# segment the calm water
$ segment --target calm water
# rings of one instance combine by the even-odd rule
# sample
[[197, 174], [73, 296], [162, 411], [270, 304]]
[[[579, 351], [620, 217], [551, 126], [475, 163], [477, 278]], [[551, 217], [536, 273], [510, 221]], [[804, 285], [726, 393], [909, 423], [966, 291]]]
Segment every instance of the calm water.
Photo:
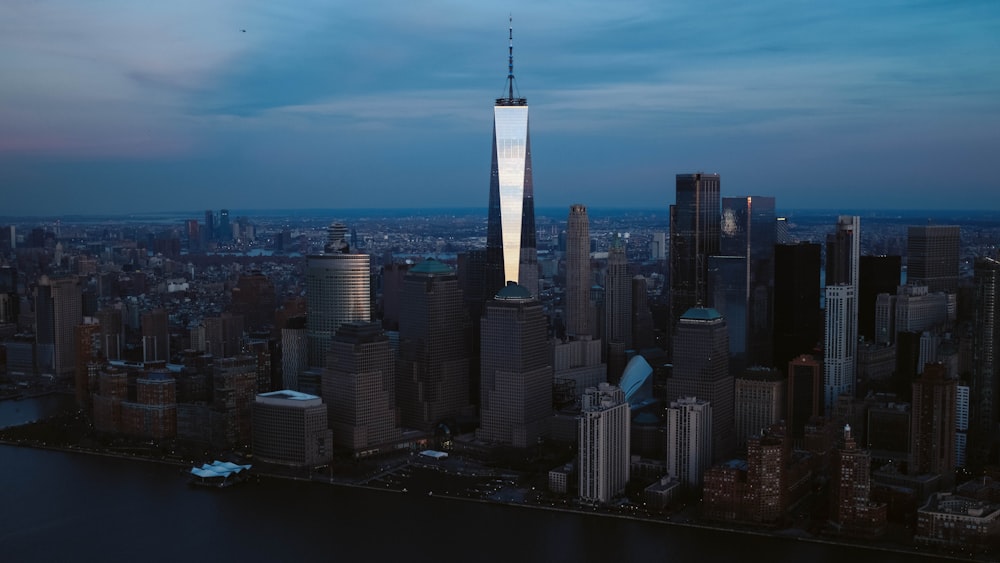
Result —
[[907, 556], [842, 547], [666, 526], [659, 524], [462, 501], [427, 496], [286, 481], [251, 482], [224, 491], [189, 487], [182, 468], [78, 454], [0, 445], [0, 561], [205, 561], [211, 559], [231, 561], [516, 561], [520, 563], [550, 561], [741, 561], [751, 554], [766, 554], [775, 561], [886, 563], [914, 560]]

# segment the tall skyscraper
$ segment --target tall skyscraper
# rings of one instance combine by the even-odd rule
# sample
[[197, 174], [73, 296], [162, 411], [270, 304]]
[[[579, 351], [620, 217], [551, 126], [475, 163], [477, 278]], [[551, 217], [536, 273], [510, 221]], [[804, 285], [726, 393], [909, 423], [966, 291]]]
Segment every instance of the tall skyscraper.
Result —
[[[745, 346], [743, 359], [746, 365], [770, 366], [772, 361], [772, 297], [774, 290], [774, 250], [776, 238], [775, 213], [775, 198], [760, 196], [722, 197], [719, 256], [739, 257], [743, 271], [740, 298], [744, 312], [741, 326], [736, 326], [735, 320], [725, 311], [718, 309], [726, 317], [730, 335], [730, 343], [734, 342], [734, 334], [738, 331], [742, 333]], [[710, 301], [709, 305], [720, 308]]]
[[328, 228], [328, 240], [323, 254], [309, 256], [307, 260], [306, 281], [306, 294], [308, 305], [307, 321], [308, 361], [310, 367], [325, 367], [331, 340], [339, 327], [346, 322], [367, 322], [371, 320], [370, 273], [370, 256], [363, 254], [350, 254], [346, 240], [347, 228], [336, 222]]
[[720, 178], [718, 174], [677, 174], [675, 204], [670, 206], [670, 218], [669, 285], [671, 317], [669, 330], [673, 331], [678, 320], [692, 307], [708, 305], [707, 296], [707, 279], [708, 257], [719, 253], [720, 235]]
[[627, 362], [625, 351], [632, 348], [632, 277], [629, 273], [627, 258], [624, 245], [620, 236], [616, 235], [608, 252], [608, 262], [605, 289], [605, 324], [604, 339], [607, 346], [607, 358], [609, 381], [618, 382]]
[[512, 26], [509, 37], [508, 72], [505, 96], [495, 100], [487, 243], [487, 295], [492, 295], [503, 287], [507, 281], [515, 281], [534, 295], [538, 292], [537, 253], [527, 98], [515, 97], [515, 80], [513, 70]]
[[787, 376], [780, 371], [767, 368], [754, 367], [746, 370], [739, 376], [735, 378], [734, 397], [734, 416], [737, 447], [741, 450], [746, 447], [749, 439], [754, 435], [785, 419], [785, 399]]
[[673, 376], [667, 380], [667, 401], [685, 397], [693, 397], [710, 402], [712, 406], [712, 461], [717, 462], [731, 454], [734, 447], [734, 380], [729, 370], [727, 323], [719, 312], [710, 308], [692, 308], [682, 316], [676, 327]]
[[901, 280], [901, 256], [860, 256], [858, 297], [859, 303], [858, 333], [860, 337], [869, 342], [876, 342], [875, 317], [876, 304], [878, 295], [884, 293], [894, 294], [897, 290]]
[[972, 373], [970, 381], [969, 425], [967, 453], [969, 465], [978, 467], [987, 462], [995, 462], [991, 455], [998, 438], [997, 430], [998, 416], [997, 399], [1000, 395], [1000, 328], [1000, 261], [984, 257], [976, 260], [974, 268], [975, 310], [972, 353]]
[[858, 308], [857, 295], [859, 280], [860, 240], [860, 216], [839, 216], [835, 232], [827, 236], [827, 255], [825, 301], [824, 362], [824, 380], [826, 413], [832, 412], [838, 396], [842, 394], [854, 395], [856, 386], [856, 363]]
[[941, 225], [909, 226], [907, 240], [907, 282], [928, 286], [931, 292], [942, 292], [954, 293], [958, 290], [960, 247], [960, 227]]
[[204, 215], [205, 221], [205, 227], [203, 233], [204, 242], [215, 240], [216, 236], [216, 228], [214, 212], [211, 210], [206, 210]]
[[857, 444], [851, 433], [851, 428], [848, 424], [844, 429], [844, 443], [837, 456], [830, 489], [830, 522], [840, 534], [871, 537], [881, 535], [885, 531], [887, 515], [886, 504], [871, 502], [871, 477], [870, 473], [871, 455], [867, 450], [858, 449]]
[[228, 209], [221, 209], [219, 215], [219, 221], [217, 239], [223, 242], [228, 242], [232, 240], [232, 232], [229, 217], [229, 213]]
[[593, 308], [590, 302], [590, 292], [591, 286], [589, 221], [586, 206], [574, 203], [570, 208], [567, 226], [566, 247], [566, 306], [565, 311], [567, 335], [571, 337], [577, 337], [585, 335], [595, 335], [590, 326], [593, 320]]
[[578, 443], [580, 448], [579, 495], [584, 503], [607, 504], [616, 496], [622, 494], [629, 479], [630, 459], [630, 409], [621, 388], [602, 382], [598, 387], [587, 388], [583, 394], [579, 422]]
[[536, 444], [538, 439], [546, 434], [552, 411], [553, 371], [547, 333], [547, 323], [541, 303], [533, 298], [528, 290], [511, 282], [487, 304], [481, 322], [481, 424], [476, 437], [486, 442], [518, 448], [525, 448]]
[[910, 473], [918, 475], [931, 473], [941, 475], [943, 481], [949, 484], [953, 483], [955, 464], [955, 439], [958, 380], [947, 378], [946, 369], [943, 364], [928, 364], [925, 368], [922, 377], [912, 383], [911, 448]]
[[774, 362], [776, 366], [783, 366], [799, 355], [809, 353], [819, 345], [822, 332], [822, 313], [820, 306], [821, 246], [814, 243], [780, 244], [775, 247], [775, 284], [773, 313], [774, 317]]
[[54, 375], [58, 377], [73, 377], [76, 367], [76, 352], [75, 327], [83, 321], [81, 289], [77, 277], [53, 278], [43, 275], [38, 282], [35, 295], [35, 308], [37, 368], [41, 373]]
[[469, 407], [469, 357], [466, 343], [467, 333], [462, 310], [462, 295], [455, 270], [431, 257], [411, 268], [403, 280], [399, 324], [399, 358], [397, 362], [397, 383], [396, 394], [403, 426], [431, 432], [443, 420], [460, 416]]

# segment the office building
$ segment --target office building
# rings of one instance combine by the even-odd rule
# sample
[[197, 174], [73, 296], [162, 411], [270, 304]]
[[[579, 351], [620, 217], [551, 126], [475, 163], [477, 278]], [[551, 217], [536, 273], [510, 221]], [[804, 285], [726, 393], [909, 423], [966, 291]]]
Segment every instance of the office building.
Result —
[[824, 380], [826, 409], [829, 413], [840, 394], [854, 396], [856, 388], [855, 384], [858, 310], [857, 295], [859, 280], [860, 240], [860, 218], [856, 216], [839, 216], [835, 232], [827, 236], [824, 351]]
[[712, 452], [709, 462], [714, 463], [732, 454], [735, 446], [734, 403], [734, 380], [729, 370], [728, 353], [728, 336], [726, 320], [716, 310], [709, 308], [692, 308], [681, 317], [676, 327], [674, 357], [672, 377], [667, 380], [667, 402], [684, 397], [694, 397], [712, 404]]
[[858, 329], [859, 338], [872, 342], [876, 341], [875, 318], [876, 301], [879, 294], [886, 293], [894, 293], [900, 284], [901, 276], [901, 256], [860, 256], [859, 272], [858, 306], [859, 310]]
[[250, 331], [258, 331], [270, 328], [274, 321], [277, 299], [274, 284], [266, 275], [259, 271], [253, 271], [246, 274], [241, 274], [232, 292], [231, 312], [244, 317], [245, 327]]
[[534, 295], [538, 292], [538, 271], [528, 107], [526, 98], [515, 97], [515, 80], [513, 70], [513, 48], [511, 27], [508, 59], [507, 96], [495, 99], [490, 191], [487, 232], [487, 254], [486, 291], [491, 296], [503, 288], [507, 281], [514, 281]]
[[590, 290], [592, 283], [590, 260], [590, 245], [589, 222], [586, 206], [575, 204], [570, 206], [567, 226], [566, 247], [566, 305], [565, 309], [566, 325], [566, 332], [569, 338], [594, 335], [591, 325], [593, 321], [593, 306], [590, 301]]
[[968, 458], [970, 466], [978, 467], [990, 461], [990, 453], [997, 440], [998, 409], [997, 402], [1000, 397], [1000, 314], [1000, 261], [985, 257], [975, 260], [973, 281], [974, 287], [975, 314], [973, 323], [972, 370], [970, 381], [970, 391]]
[[870, 473], [871, 457], [867, 451], [859, 449], [851, 431], [851, 427], [846, 425], [843, 434], [844, 445], [838, 450], [830, 490], [830, 522], [838, 533], [845, 536], [866, 537], [878, 537], [886, 531], [887, 509], [885, 504], [873, 502], [871, 498], [871, 477]]
[[193, 348], [206, 352], [220, 358], [233, 357], [242, 353], [243, 348], [242, 343], [244, 331], [244, 319], [242, 315], [235, 315], [224, 311], [217, 317], [205, 317], [204, 322], [204, 346], [199, 348], [192, 345]]
[[720, 178], [718, 174], [677, 174], [675, 204], [670, 206], [669, 292], [671, 316], [669, 329], [673, 330], [680, 317], [694, 306], [707, 306], [707, 278], [708, 256], [719, 255], [720, 233]]
[[692, 397], [684, 397], [671, 401], [666, 411], [666, 457], [668, 476], [691, 488], [697, 488], [701, 485], [703, 473], [710, 467], [712, 457], [713, 411], [710, 402]]
[[378, 323], [362, 322], [346, 322], [339, 327], [332, 341], [327, 365], [322, 374], [322, 397], [328, 408], [328, 414], [334, 445], [348, 450], [357, 456], [377, 451], [399, 441], [401, 437], [395, 390], [395, 357], [388, 339]]
[[931, 292], [939, 292], [954, 293], [958, 291], [960, 248], [960, 227], [943, 225], [908, 226], [907, 247], [907, 282], [927, 286]]
[[76, 368], [76, 354], [75, 327], [82, 322], [82, 302], [80, 286], [77, 277], [53, 278], [43, 275], [39, 280], [35, 291], [36, 365], [39, 373], [63, 377], [72, 378]]
[[[776, 238], [775, 215], [775, 201], [774, 197], [752, 196], [722, 198], [722, 213], [720, 227], [719, 256], [739, 257], [743, 272], [739, 278], [742, 283], [739, 293], [743, 313], [739, 327], [734, 317], [719, 309], [718, 305], [710, 300], [709, 305], [716, 307], [727, 319], [731, 345], [735, 341], [734, 334], [742, 333], [741, 341], [745, 343], [742, 354], [745, 365], [771, 366], [772, 360], [772, 341], [773, 335], [772, 298], [774, 290], [774, 258]], [[737, 356], [731, 348], [731, 356]]]
[[285, 325], [281, 330], [281, 341], [282, 381], [284, 389], [297, 391], [299, 387], [298, 376], [308, 368], [308, 343], [306, 325], [307, 320], [304, 315], [290, 317], [285, 321]]
[[605, 298], [604, 302], [605, 318], [605, 328], [603, 337], [606, 344], [609, 380], [617, 382], [627, 362], [625, 351], [632, 348], [632, 277], [629, 273], [627, 259], [624, 244], [620, 236], [616, 235], [608, 252], [608, 265], [605, 280]]
[[159, 308], [142, 314], [141, 321], [143, 352], [143, 362], [149, 362], [170, 361], [168, 314], [166, 310]]
[[320, 397], [289, 390], [282, 390], [257, 395], [253, 407], [253, 450], [255, 458], [265, 462], [298, 467], [310, 467], [327, 463], [331, 460], [333, 441], [332, 432], [328, 427], [327, 407]]
[[747, 368], [740, 376], [735, 378], [734, 395], [734, 420], [736, 432], [736, 447], [742, 451], [750, 438], [784, 419], [785, 405], [786, 375], [777, 370], [759, 367]]
[[583, 393], [579, 418], [578, 440], [580, 461], [579, 466], [579, 496], [584, 503], [604, 505], [610, 503], [613, 498], [622, 494], [629, 479], [630, 461], [630, 410], [622, 389], [607, 383], [602, 383], [597, 387], [590, 387]]
[[306, 294], [308, 306], [307, 327], [308, 353], [308, 364], [312, 367], [325, 367], [332, 338], [341, 325], [348, 322], [367, 322], [371, 321], [370, 272], [370, 256], [363, 254], [350, 254], [345, 237], [348, 230], [343, 225], [334, 223], [328, 229], [328, 238], [323, 254], [311, 255], [307, 258], [306, 281]]
[[782, 366], [802, 354], [809, 354], [819, 346], [822, 338], [823, 318], [820, 306], [820, 286], [821, 246], [814, 243], [784, 244], [775, 246], [775, 282], [773, 315], [774, 333], [774, 366]]
[[121, 405], [122, 430], [125, 434], [157, 441], [170, 440], [177, 436], [177, 416], [176, 381], [169, 372], [156, 370], [136, 379], [136, 401], [123, 401]]
[[254, 356], [241, 355], [227, 358], [214, 358], [212, 365], [212, 403], [210, 412], [211, 430], [210, 441], [215, 447], [227, 448], [251, 443], [252, 404], [257, 393], [257, 362]]
[[535, 445], [547, 432], [552, 413], [553, 372], [547, 334], [547, 322], [541, 305], [526, 288], [512, 282], [497, 294], [486, 306], [481, 322], [481, 421], [476, 438], [488, 443], [524, 448]]
[[397, 380], [396, 395], [403, 426], [431, 432], [442, 421], [456, 418], [469, 410], [469, 359], [466, 326], [462, 309], [462, 295], [455, 270], [435, 259], [428, 258], [409, 269], [403, 281], [399, 322], [399, 358], [397, 362]]
[[928, 364], [920, 378], [913, 382], [911, 424], [910, 473], [915, 475], [928, 474], [940, 474], [945, 483], [952, 484], [955, 467], [955, 447], [954, 440], [956, 424], [957, 389], [958, 380], [948, 379], [944, 366], [940, 364]]
[[805, 428], [812, 418], [820, 416], [823, 412], [824, 402], [822, 377], [823, 373], [821, 363], [814, 357], [810, 355], [801, 355], [787, 363], [788, 379], [786, 417], [786, 427], [796, 445], [800, 444], [805, 437]]
[[78, 408], [89, 412], [91, 408], [91, 396], [96, 389], [97, 384], [96, 373], [101, 364], [103, 354], [101, 348], [101, 328], [97, 321], [94, 317], [83, 317], [82, 323], [75, 327], [76, 352], [75, 373], [75, 395]]

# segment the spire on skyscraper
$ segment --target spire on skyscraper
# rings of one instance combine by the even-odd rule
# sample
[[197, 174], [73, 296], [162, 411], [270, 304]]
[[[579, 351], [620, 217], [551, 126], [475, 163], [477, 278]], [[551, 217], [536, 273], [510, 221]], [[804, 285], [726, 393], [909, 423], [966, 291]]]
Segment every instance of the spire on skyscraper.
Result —
[[497, 105], [526, 105], [526, 98], [514, 97], [515, 79], [513, 71], [513, 50], [512, 27], [512, 16], [509, 16], [509, 34], [508, 57], [508, 73], [505, 86], [507, 97], [502, 97], [497, 99]]

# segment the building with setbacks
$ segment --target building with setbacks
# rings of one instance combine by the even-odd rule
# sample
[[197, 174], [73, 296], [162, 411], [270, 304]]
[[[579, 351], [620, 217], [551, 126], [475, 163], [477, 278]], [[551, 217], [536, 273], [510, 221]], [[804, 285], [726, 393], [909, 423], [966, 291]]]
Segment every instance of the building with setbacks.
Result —
[[327, 407], [320, 397], [289, 390], [281, 390], [257, 395], [252, 408], [253, 424], [253, 450], [255, 458], [267, 462], [298, 467], [309, 467], [330, 462], [333, 446], [332, 431], [328, 428]]

